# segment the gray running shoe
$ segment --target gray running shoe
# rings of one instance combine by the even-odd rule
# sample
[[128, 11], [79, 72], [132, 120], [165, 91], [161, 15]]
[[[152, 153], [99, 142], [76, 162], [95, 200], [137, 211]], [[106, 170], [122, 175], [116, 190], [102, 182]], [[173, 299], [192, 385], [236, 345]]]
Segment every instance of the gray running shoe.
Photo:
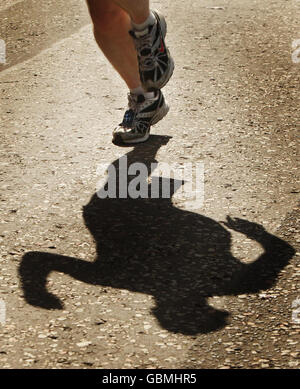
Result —
[[144, 142], [149, 138], [150, 132], [150, 127], [159, 122], [168, 112], [169, 108], [165, 101], [162, 91], [158, 90], [155, 93], [155, 97], [150, 99], [145, 99], [144, 95], [138, 95], [129, 94], [128, 97], [129, 102], [128, 109], [125, 113], [123, 120], [113, 132], [113, 143], [137, 143]]
[[157, 23], [151, 26], [147, 27], [147, 29], [141, 32], [134, 30], [129, 32], [133, 38], [137, 52], [138, 58], [140, 78], [144, 89], [147, 91], [151, 91], [163, 88], [172, 76], [174, 69], [174, 62], [165, 43], [165, 38], [167, 30], [166, 22], [164, 16], [155, 11], [152, 11], [156, 18]]

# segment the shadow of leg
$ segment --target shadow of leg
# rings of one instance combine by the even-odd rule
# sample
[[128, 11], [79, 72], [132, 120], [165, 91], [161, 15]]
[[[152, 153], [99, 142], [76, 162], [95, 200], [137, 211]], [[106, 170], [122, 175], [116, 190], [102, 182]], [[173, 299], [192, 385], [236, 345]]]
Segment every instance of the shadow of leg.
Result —
[[63, 303], [55, 296], [51, 293], [47, 291], [47, 276], [53, 271], [63, 272], [83, 281], [92, 282], [93, 273], [92, 269], [93, 263], [86, 262], [75, 258], [40, 252], [28, 252], [22, 259], [19, 269], [19, 274], [24, 295], [25, 300], [31, 305], [48, 309], [63, 309]]
[[23, 258], [19, 269], [19, 273], [24, 294], [24, 297], [27, 302], [32, 305], [48, 309], [63, 309], [63, 305], [57, 297], [47, 291], [46, 287], [47, 277], [51, 270], [48, 260], [47, 262], [48, 256], [46, 253], [32, 252], [28, 252]]

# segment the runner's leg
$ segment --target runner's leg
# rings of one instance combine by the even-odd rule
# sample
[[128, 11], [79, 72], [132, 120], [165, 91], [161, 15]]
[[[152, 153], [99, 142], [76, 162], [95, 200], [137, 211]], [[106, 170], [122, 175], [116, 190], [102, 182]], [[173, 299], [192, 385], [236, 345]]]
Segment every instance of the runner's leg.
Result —
[[131, 19], [134, 23], [139, 24], [144, 23], [150, 15], [149, 0], [112, 0], [123, 9], [130, 15]]
[[[94, 33], [96, 41], [102, 51], [114, 68], [115, 68], [127, 85], [129, 89], [133, 90], [141, 85], [138, 67], [137, 56], [132, 38], [128, 33], [131, 28], [131, 23], [130, 16], [112, 0], [87, 0], [88, 5], [94, 26]], [[141, 2], [145, 0], [140, 0], [135, 3]]]
[[[130, 91], [128, 109], [125, 113], [122, 124], [113, 131], [113, 140], [131, 143], [141, 142], [147, 140], [149, 136], [150, 127], [155, 124], [167, 114], [169, 108], [165, 101], [162, 93], [158, 89], [166, 84], [172, 73], [171, 61], [167, 50], [164, 44], [164, 39], [166, 32], [166, 24], [164, 18], [155, 13], [149, 11], [149, 0], [87, 0], [88, 5], [94, 25], [94, 32], [95, 38], [101, 50], [126, 83]], [[143, 65], [150, 55], [151, 69]], [[143, 41], [147, 42], [147, 49], [142, 51]], [[140, 80], [143, 76], [143, 84]], [[145, 80], [149, 85], [144, 84]]]

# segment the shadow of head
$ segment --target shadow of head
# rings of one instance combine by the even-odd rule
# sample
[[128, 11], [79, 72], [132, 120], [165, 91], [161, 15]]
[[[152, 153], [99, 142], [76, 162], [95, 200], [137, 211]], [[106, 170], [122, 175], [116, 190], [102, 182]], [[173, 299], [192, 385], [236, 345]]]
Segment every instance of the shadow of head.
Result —
[[162, 328], [174, 333], [179, 333], [185, 335], [194, 335], [212, 332], [222, 329], [227, 325], [230, 315], [227, 311], [219, 310], [207, 305], [206, 299], [202, 298], [198, 299], [194, 297], [192, 299], [181, 301], [174, 301], [174, 304], [165, 304], [160, 302], [152, 311], [153, 315], [157, 318]]

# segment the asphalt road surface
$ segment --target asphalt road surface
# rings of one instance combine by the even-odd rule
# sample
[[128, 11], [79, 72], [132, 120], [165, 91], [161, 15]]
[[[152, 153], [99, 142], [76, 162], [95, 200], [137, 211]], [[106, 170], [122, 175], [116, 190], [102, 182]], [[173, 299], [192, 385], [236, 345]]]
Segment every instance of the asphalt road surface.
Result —
[[[0, 243], [0, 368], [7, 368], [299, 368], [300, 293], [299, 288], [299, 141], [299, 84], [300, 58], [297, 51], [300, 1], [220, 0], [174, 0], [152, 1], [152, 6], [166, 14], [168, 25], [167, 42], [176, 63], [175, 74], [164, 91], [171, 108], [167, 117], [153, 128], [149, 142], [133, 147], [119, 147], [111, 143], [111, 131], [121, 121], [126, 103], [127, 90], [96, 46], [85, 1], [2, 0], [0, 7], [0, 36], [6, 47], [6, 62], [0, 64], [1, 208]], [[104, 163], [115, 166], [125, 154], [129, 163], [142, 162], [148, 167], [155, 162], [204, 166], [204, 202], [196, 205], [177, 198], [100, 199], [95, 192], [99, 189], [99, 166]]]

